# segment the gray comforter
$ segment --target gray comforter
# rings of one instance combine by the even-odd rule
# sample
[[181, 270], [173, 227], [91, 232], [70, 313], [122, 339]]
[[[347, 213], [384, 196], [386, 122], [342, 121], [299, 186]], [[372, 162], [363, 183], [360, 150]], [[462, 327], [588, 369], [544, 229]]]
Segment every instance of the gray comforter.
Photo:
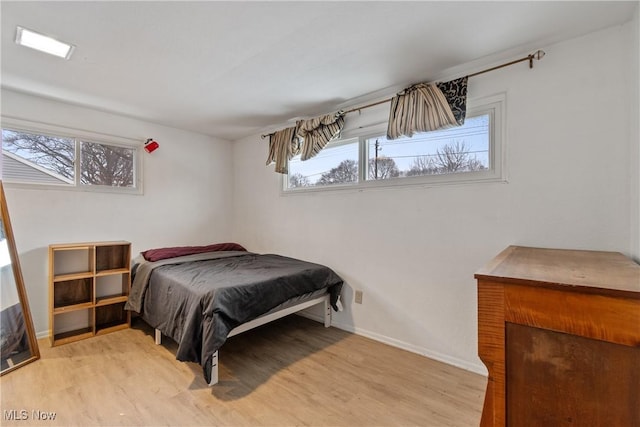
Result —
[[138, 312], [153, 327], [159, 329], [178, 343], [177, 360], [201, 363], [206, 381], [210, 381], [212, 355], [222, 346], [231, 330], [237, 326], [260, 316], [289, 299], [325, 288], [331, 296], [331, 302], [334, 309], [343, 283], [342, 279], [329, 268], [321, 265], [272, 254], [263, 255], [245, 252], [213, 252], [173, 258], [154, 262], [142, 262], [134, 268], [133, 284], [126, 308]]

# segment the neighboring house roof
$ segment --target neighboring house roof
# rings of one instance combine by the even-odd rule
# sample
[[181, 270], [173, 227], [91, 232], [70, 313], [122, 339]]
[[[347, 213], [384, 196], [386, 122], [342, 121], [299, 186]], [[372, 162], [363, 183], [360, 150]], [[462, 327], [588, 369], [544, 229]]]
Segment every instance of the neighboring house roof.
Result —
[[40, 166], [30, 162], [12, 153], [2, 150], [2, 178], [9, 181], [20, 182], [25, 182], [47, 184], [73, 184], [73, 181], [54, 172], [48, 170]]

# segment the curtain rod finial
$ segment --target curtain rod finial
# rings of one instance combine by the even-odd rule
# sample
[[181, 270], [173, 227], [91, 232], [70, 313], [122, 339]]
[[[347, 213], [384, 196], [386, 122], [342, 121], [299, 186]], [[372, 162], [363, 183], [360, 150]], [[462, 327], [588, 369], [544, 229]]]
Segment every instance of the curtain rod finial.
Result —
[[545, 56], [545, 52], [540, 49], [535, 52], [531, 54], [526, 58], [524, 58], [529, 60], [529, 69], [533, 68], [533, 59], [540, 60]]

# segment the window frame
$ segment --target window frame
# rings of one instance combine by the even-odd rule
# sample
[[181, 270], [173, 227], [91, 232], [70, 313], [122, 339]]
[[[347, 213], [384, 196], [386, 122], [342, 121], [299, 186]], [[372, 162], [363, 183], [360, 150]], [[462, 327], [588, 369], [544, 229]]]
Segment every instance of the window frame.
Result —
[[[74, 143], [74, 182], [70, 184], [57, 184], [20, 181], [2, 178], [4, 184], [8, 187], [39, 189], [78, 191], [141, 195], [143, 194], [143, 166], [142, 145], [139, 141], [129, 138], [45, 123], [26, 120], [13, 117], [1, 116], [0, 129], [5, 129], [55, 137], [61, 137], [73, 139]], [[134, 187], [122, 187], [81, 183], [81, 146], [83, 142], [92, 143], [121, 148], [132, 149], [134, 158], [133, 163]]]
[[[387, 122], [379, 123], [366, 127], [343, 132], [342, 138], [335, 142], [336, 146], [343, 145], [348, 141], [358, 138], [359, 161], [357, 182], [320, 186], [288, 188], [288, 174], [283, 174], [281, 178], [281, 195], [287, 195], [317, 192], [353, 190], [360, 191], [368, 189], [393, 188], [416, 186], [430, 187], [457, 184], [469, 184], [495, 182], [506, 182], [506, 166], [505, 145], [506, 125], [505, 121], [506, 95], [503, 93], [467, 101], [467, 117], [471, 117], [488, 114], [490, 118], [489, 123], [489, 166], [486, 170], [467, 172], [402, 177], [374, 180], [367, 179], [368, 167], [367, 139], [386, 134]], [[326, 147], [333, 146], [331, 141]]]
[[282, 180], [282, 191], [289, 192], [296, 191], [294, 192], [316, 189], [315, 192], [319, 189], [324, 189], [333, 188], [337, 189], [348, 188], [352, 188], [361, 181], [361, 159], [362, 155], [361, 150], [361, 143], [362, 145], [361, 137], [354, 135], [345, 136], [335, 141], [333, 141], [327, 144], [324, 149], [336, 148], [357, 143], [358, 145], [357, 149], [358, 157], [358, 180], [354, 183], [340, 183], [332, 184], [316, 187], [313, 186], [309, 187], [300, 187], [288, 188], [288, 184], [289, 174], [281, 174]]

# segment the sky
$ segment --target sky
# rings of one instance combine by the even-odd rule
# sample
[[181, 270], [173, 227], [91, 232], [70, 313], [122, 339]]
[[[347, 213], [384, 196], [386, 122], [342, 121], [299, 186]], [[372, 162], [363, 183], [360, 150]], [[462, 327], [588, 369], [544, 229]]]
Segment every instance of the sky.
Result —
[[[367, 139], [369, 158], [374, 158], [374, 145], [377, 138], [381, 148], [378, 155], [393, 158], [400, 171], [410, 170], [416, 156], [433, 155], [445, 145], [463, 141], [470, 152], [470, 157], [474, 156], [486, 166], [489, 167], [489, 114], [472, 117], [467, 117], [463, 126], [437, 131], [416, 134], [411, 138], [403, 138], [387, 142], [385, 135], [376, 136]], [[307, 176], [312, 183], [318, 180], [323, 173], [338, 165], [347, 158], [358, 162], [358, 149], [357, 138], [354, 138], [352, 144], [339, 144], [333, 147], [329, 144], [315, 157], [303, 162], [297, 156], [289, 164], [289, 171], [291, 175], [297, 173]]]

